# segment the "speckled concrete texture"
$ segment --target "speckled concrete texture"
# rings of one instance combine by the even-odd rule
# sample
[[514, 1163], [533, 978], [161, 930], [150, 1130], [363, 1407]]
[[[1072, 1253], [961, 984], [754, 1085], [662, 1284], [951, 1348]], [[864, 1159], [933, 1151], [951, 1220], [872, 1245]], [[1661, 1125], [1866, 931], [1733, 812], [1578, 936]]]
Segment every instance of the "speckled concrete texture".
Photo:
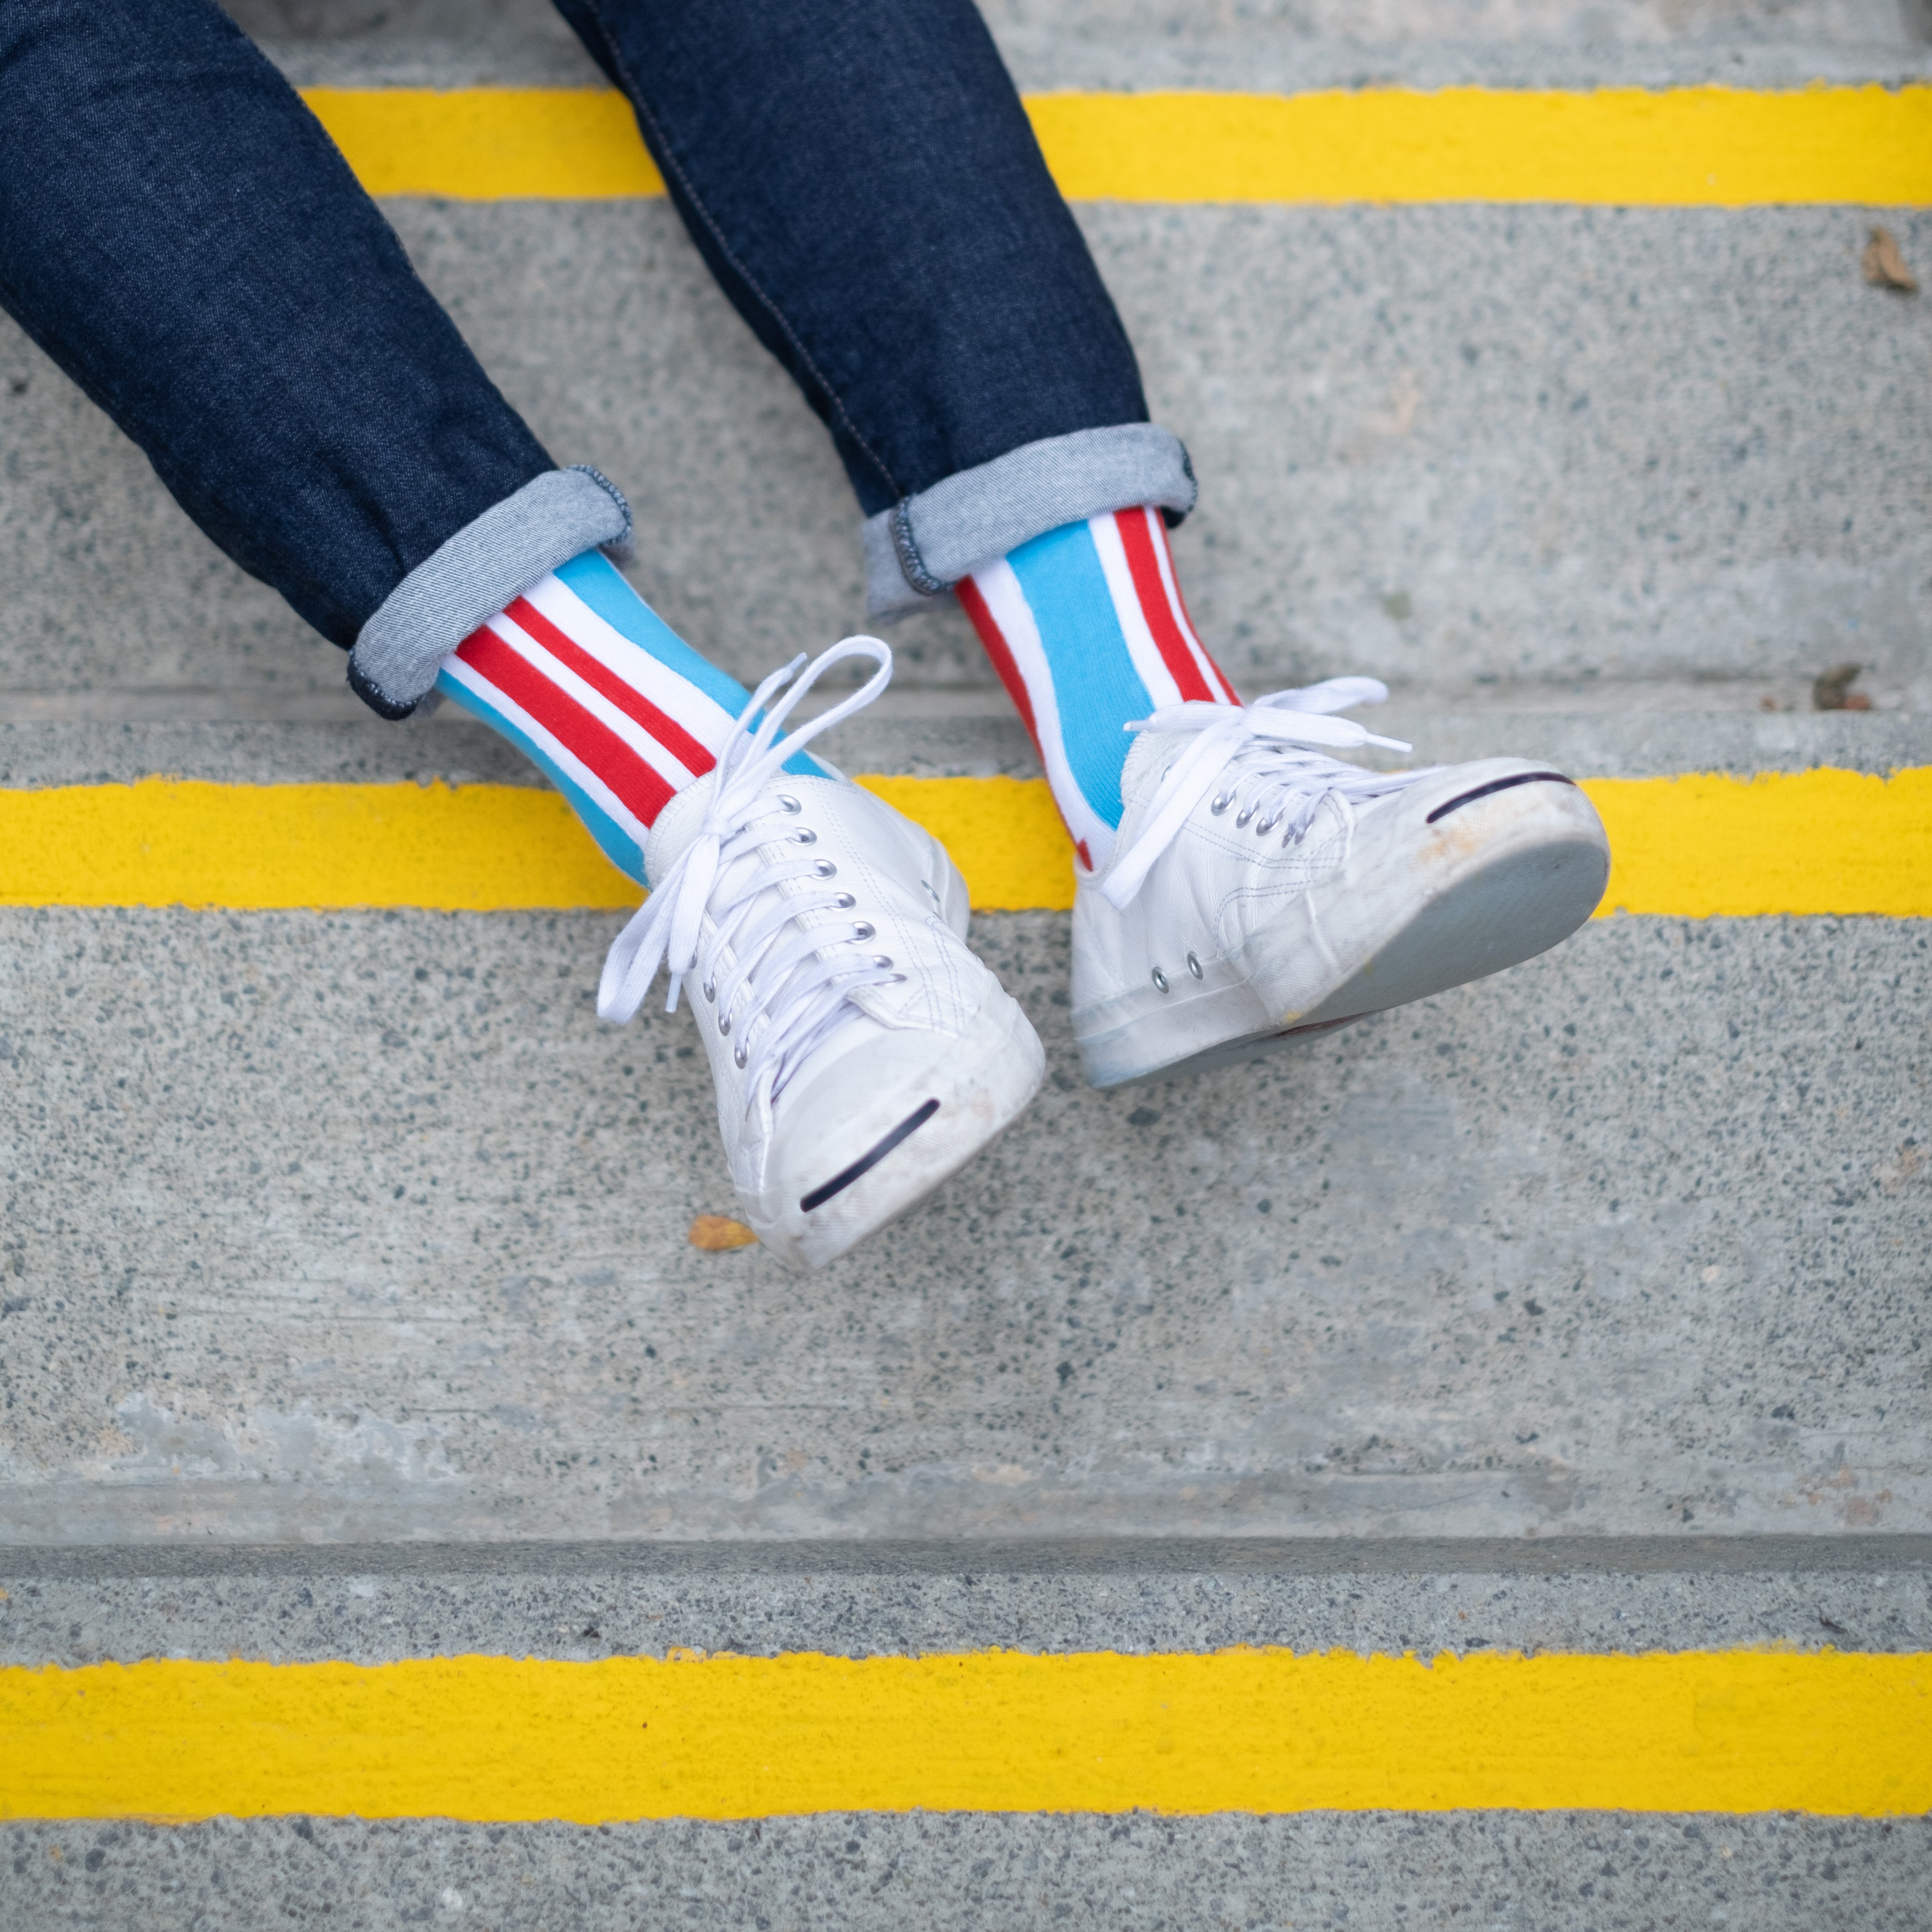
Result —
[[[1860, 210], [1294, 209], [1090, 206], [1082, 214], [1141, 350], [1155, 413], [1187, 440], [1204, 483], [1202, 507], [1177, 538], [1194, 614], [1234, 676], [1254, 690], [1348, 670], [1454, 694], [1514, 680], [1688, 684], [1706, 705], [1799, 700], [1810, 675], [1851, 657], [1881, 706], [1932, 706], [1932, 543], [1922, 453], [1932, 440], [1932, 307], [1867, 286], [1857, 263], [1869, 220]], [[500, 382], [561, 460], [594, 461], [632, 491], [640, 526], [638, 586], [682, 634], [748, 679], [861, 622], [854, 508], [820, 424], [724, 304], [664, 204], [404, 204], [392, 211], [413, 256]], [[139, 456], [17, 332], [0, 328], [0, 578], [10, 586], [0, 686], [21, 716], [73, 694], [230, 694], [244, 716], [348, 716], [340, 656], [218, 556], [167, 500]], [[903, 682], [992, 687], [964, 618], [947, 610], [898, 627]], [[1887, 215], [1910, 260], [1932, 261], [1932, 216]]]
[[[1664, 85], [1718, 80], [1738, 85], [1801, 84], [1812, 79], [1896, 80], [1932, 68], [1932, 19], [1922, 0], [1643, 0], [1612, 6], [1576, 0], [987, 0], [982, 9], [1019, 85], [1028, 89], [1185, 86], [1267, 90], [1380, 84], [1532, 86]], [[603, 78], [544, 0], [229, 0], [229, 9], [299, 86], [598, 86]]]
[[[449, 705], [425, 719], [392, 724], [377, 719], [358, 704], [359, 720], [311, 724], [232, 721], [0, 723], [0, 788], [124, 782], [152, 774], [248, 784], [300, 782], [379, 783], [442, 780], [549, 788], [537, 767], [501, 736]], [[990, 694], [977, 715], [956, 717], [886, 704], [889, 716], [878, 717], [883, 700], [819, 741], [820, 751], [847, 770], [934, 776], [1039, 776], [1040, 764], [1024, 730], [1002, 693]], [[1826, 762], [1886, 771], [1898, 764], [1932, 762], [1932, 720], [1905, 714], [1849, 714], [1764, 722], [1792, 724], [1799, 764]], [[1750, 733], [1750, 770], [1768, 768], [1756, 748], [1755, 721], [1742, 713], [1736, 721]]]
[[729, 1208], [709, 1082], [681, 1013], [610, 1033], [591, 1013], [604, 917], [11, 911], [0, 917], [0, 1038], [10, 1102], [0, 1121], [4, 1536], [16, 1541], [522, 1537], [1910, 1530], [1932, 1527], [1922, 1312], [1928, 1190], [1927, 988], [1932, 940], [1916, 922], [1608, 920], [1528, 966], [1252, 1067], [1112, 1095], [1081, 1083], [1066, 1033], [1065, 921], [1046, 914], [982, 919], [976, 940], [1042, 1028], [1051, 1068], [1042, 1099], [990, 1155], [850, 1262], [799, 1284], [758, 1250], [705, 1256], [684, 1240], [692, 1215]]
[[1729, 1925], [1801, 1932], [1919, 1932], [1932, 1852], [1927, 1822], [1596, 1814], [1450, 1814], [1407, 1817], [1325, 1813], [1277, 1818], [830, 1815], [745, 1824], [491, 1827], [301, 1818], [168, 1827], [92, 1823], [0, 1826], [0, 1904], [32, 1932], [250, 1932], [281, 1924], [367, 1932], [422, 1924], [524, 1932], [615, 1932], [657, 1924], [773, 1932], [1109, 1926], [1180, 1932], [1345, 1926], [1359, 1932], [1468, 1924], [1491, 1932], [1650, 1932], [1650, 1928]]
[[470, 1653], [586, 1659], [692, 1650], [740, 1654], [910, 1654], [993, 1647], [1034, 1652], [1207, 1652], [1240, 1644], [1427, 1655], [1493, 1650], [1628, 1653], [1768, 1645], [1894, 1653], [1932, 1650], [1932, 1547], [1925, 1538], [1842, 1534], [1828, 1538], [1488, 1540], [1195, 1543], [1126, 1537], [1094, 1545], [854, 1544], [389, 1546], [0, 1550], [0, 1664], [38, 1667], [162, 1657], [361, 1662]]
[[[0, 788], [124, 782], [154, 774], [232, 783], [451, 782], [547, 786], [538, 770], [499, 735], [448, 706], [430, 719], [390, 725], [372, 718], [326, 724], [237, 721], [0, 723]], [[1932, 764], [1932, 716], [1915, 713], [1654, 712], [1612, 715], [1490, 710], [1444, 712], [1412, 700], [1356, 714], [1378, 732], [1413, 742], [1411, 757], [1369, 750], [1361, 760], [1382, 764], [1454, 761], [1507, 753], [1541, 759], [1578, 776], [1640, 776], [1714, 770], [1742, 775], [1826, 766], [1880, 774]], [[1002, 692], [964, 716], [941, 694], [913, 689], [896, 706], [891, 693], [820, 741], [820, 750], [848, 771], [934, 776], [1040, 776], [1038, 757]]]

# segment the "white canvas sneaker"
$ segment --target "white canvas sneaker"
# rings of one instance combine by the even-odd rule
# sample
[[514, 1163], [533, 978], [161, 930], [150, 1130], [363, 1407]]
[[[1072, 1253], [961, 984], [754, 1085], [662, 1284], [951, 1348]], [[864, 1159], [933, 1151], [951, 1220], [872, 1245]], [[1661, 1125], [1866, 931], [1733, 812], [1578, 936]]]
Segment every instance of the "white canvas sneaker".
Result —
[[1609, 845], [1595, 809], [1570, 779], [1544, 766], [1510, 758], [1393, 774], [1372, 773], [1327, 753], [1371, 744], [1406, 752], [1411, 747], [1331, 714], [1388, 697], [1378, 680], [1346, 677], [1235, 707], [1191, 703], [1166, 708], [1141, 723], [1123, 776], [1124, 817], [1107, 865], [1078, 886], [1073, 922], [1072, 1020], [1089, 1080], [1102, 1088], [1223, 1064], [1492, 973], [1551, 948], [1587, 920], [1600, 898], [1608, 874]]
[[[1028, 1104], [1044, 1077], [1043, 1050], [1021, 1009], [963, 943], [969, 915], [967, 886], [938, 840], [844, 778], [784, 770], [813, 738], [877, 697], [891, 677], [890, 648], [877, 638], [853, 638], [822, 654], [800, 678], [802, 656], [760, 686], [711, 773], [676, 795], [652, 826], [644, 857], [652, 894], [610, 949], [599, 990], [599, 1014], [620, 1022], [634, 1016], [662, 963], [670, 973], [670, 1010], [687, 984], [716, 1083], [720, 1130], [745, 1220], [768, 1248], [801, 1270], [824, 1264], [906, 1211], [988, 1145]], [[862, 656], [878, 667], [865, 687], [782, 741], [777, 736], [803, 694], [833, 664]], [[780, 686], [791, 688], [758, 721]]]

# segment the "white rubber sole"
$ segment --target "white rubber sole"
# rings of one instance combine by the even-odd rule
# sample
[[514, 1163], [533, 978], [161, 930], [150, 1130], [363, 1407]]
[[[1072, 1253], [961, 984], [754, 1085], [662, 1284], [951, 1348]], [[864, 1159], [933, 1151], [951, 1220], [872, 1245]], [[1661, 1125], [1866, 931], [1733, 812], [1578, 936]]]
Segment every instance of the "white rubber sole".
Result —
[[[1103, 1088], [1171, 1077], [1246, 1060], [1504, 969], [1550, 949], [1585, 922], [1600, 900], [1608, 873], [1608, 848], [1596, 812], [1574, 785], [1540, 781], [1534, 801], [1515, 783], [1441, 807], [1457, 819], [1454, 841], [1440, 840], [1425, 890], [1364, 916], [1360, 882], [1346, 877], [1312, 890], [1234, 957], [1203, 967], [1198, 985], [1181, 984], [1164, 995], [1138, 988], [1098, 1014], [1075, 1016], [1075, 1031], [1089, 1082]], [[1326, 962], [1322, 977], [1309, 977], [1310, 958]]]

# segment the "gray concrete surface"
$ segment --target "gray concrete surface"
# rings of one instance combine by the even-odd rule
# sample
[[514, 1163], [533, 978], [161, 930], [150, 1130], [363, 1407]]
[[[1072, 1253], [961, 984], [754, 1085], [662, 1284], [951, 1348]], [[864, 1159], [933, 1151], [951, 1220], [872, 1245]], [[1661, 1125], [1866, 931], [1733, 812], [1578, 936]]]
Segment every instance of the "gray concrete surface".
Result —
[[[1204, 482], [1202, 506], [1176, 540], [1192, 608], [1217, 655], [1250, 691], [1346, 670], [1371, 672], [1455, 707], [1514, 683], [1590, 685], [1593, 705], [1620, 709], [1660, 683], [1694, 709], [1804, 704], [1813, 675], [1846, 657], [1870, 665], [1865, 686], [1881, 708], [1932, 706], [1932, 537], [1924, 452], [1932, 442], [1932, 307], [1867, 286], [1857, 264], [1870, 217], [1857, 208], [1714, 212], [1442, 208], [1332, 210], [1094, 207], [1082, 214], [1141, 350], [1155, 412], [1186, 439]], [[746, 678], [861, 624], [854, 507], [820, 424], [722, 302], [665, 205], [401, 204], [392, 211], [416, 258], [502, 386], [561, 460], [595, 461], [631, 490], [644, 534], [635, 580], [680, 632]], [[134, 451], [10, 326], [0, 328], [0, 578], [11, 590], [0, 647], [0, 716], [349, 716], [340, 658], [194, 532]], [[960, 615], [911, 618], [896, 632], [904, 684], [992, 688], [991, 674]], [[1932, 265], [1932, 216], [1888, 215], [1910, 260]]]
[[[547, 782], [529, 762], [493, 731], [451, 708], [398, 727], [373, 718], [358, 703], [357, 720], [311, 724], [224, 721], [0, 724], [0, 788], [28, 788], [129, 781], [154, 774], [244, 784], [444, 780], [544, 787]], [[1880, 774], [1932, 763], [1932, 719], [1921, 714], [1586, 714], [1510, 711], [1438, 712], [1414, 699], [1358, 714], [1382, 734], [1406, 738], [1416, 748], [1408, 758], [1370, 748], [1361, 759], [1379, 765], [1471, 759], [1504, 752], [1544, 759], [1580, 776], [1641, 776], [1714, 770], [1742, 775], [1826, 766]], [[1038, 758], [1003, 692], [988, 693], [955, 709], [946, 694], [910, 689], [897, 704], [890, 694], [819, 742], [826, 754], [848, 771], [921, 776], [1040, 776]]]
[[835, 1815], [739, 1825], [484, 1827], [300, 1818], [170, 1828], [126, 1824], [0, 1825], [0, 1896], [34, 1932], [125, 1927], [160, 1932], [248, 1932], [284, 1923], [376, 1931], [420, 1924], [561, 1932], [629, 1932], [640, 1926], [882, 1932], [1008, 1926], [1127, 1927], [1170, 1932], [1346, 1926], [1358, 1932], [1468, 1925], [1489, 1932], [1646, 1932], [1658, 1927], [1730, 1925], [1795, 1932], [1918, 1932], [1932, 1831], [1925, 1822], [1624, 1814], [1456, 1813], [1402, 1818], [1329, 1813], [1270, 1819]]
[[[1812, 79], [1899, 80], [1932, 68], [1932, 20], [1922, 0], [1646, 0], [1612, 6], [1580, 0], [988, 0], [982, 8], [1018, 82], [1024, 88], [1202, 87], [1270, 90], [1370, 84], [1541, 86], [1658, 85], [1719, 80], [1742, 86], [1801, 83]], [[229, 0], [229, 8], [299, 86], [599, 86], [603, 77], [544, 0]]]
[[692, 1215], [729, 1208], [706, 1079], [680, 1014], [612, 1034], [591, 1013], [608, 917], [14, 910], [0, 916], [0, 1028], [10, 1102], [0, 1121], [3, 1534], [12, 1541], [1248, 1533], [1495, 1534], [1932, 1528], [1924, 1318], [1929, 937], [1912, 921], [1606, 921], [1538, 962], [1258, 1066], [1113, 1096], [1081, 1084], [1066, 1029], [1066, 922], [1048, 914], [981, 919], [976, 940], [1040, 1025], [1052, 1066], [1047, 1091], [1000, 1145], [902, 1226], [802, 1287], [758, 1251], [700, 1255], [683, 1239]]
[[76, 1666], [152, 1656], [362, 1662], [469, 1653], [590, 1658], [694, 1649], [740, 1654], [907, 1654], [994, 1646], [1040, 1653], [1207, 1652], [1240, 1644], [1431, 1655], [1492, 1650], [1625, 1653], [1768, 1645], [1892, 1653], [1932, 1648], [1932, 1538], [1851, 1534], [1820, 1536], [1225, 1540], [1114, 1537], [1097, 1543], [774, 1542], [708, 1544], [80, 1546], [0, 1549], [0, 1665]]

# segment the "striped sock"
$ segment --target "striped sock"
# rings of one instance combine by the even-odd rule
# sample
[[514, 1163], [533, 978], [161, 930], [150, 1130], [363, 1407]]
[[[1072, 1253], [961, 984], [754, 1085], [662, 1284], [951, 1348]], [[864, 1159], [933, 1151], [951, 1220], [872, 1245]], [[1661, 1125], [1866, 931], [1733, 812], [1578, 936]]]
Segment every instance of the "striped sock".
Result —
[[1137, 507], [1053, 530], [960, 582], [955, 590], [1028, 729], [1083, 868], [1090, 872], [1105, 866], [1122, 813], [1120, 774], [1132, 740], [1123, 726], [1161, 707], [1190, 700], [1239, 704], [1240, 700], [1196, 637], [1183, 602], [1159, 510]]
[[[602, 555], [591, 550], [547, 574], [442, 661], [436, 688], [519, 746], [547, 773], [618, 868], [642, 885], [645, 838], [661, 810], [681, 788], [709, 772], [750, 696], [741, 685], [676, 637]], [[809, 774], [821, 769], [803, 754], [788, 769]]]

